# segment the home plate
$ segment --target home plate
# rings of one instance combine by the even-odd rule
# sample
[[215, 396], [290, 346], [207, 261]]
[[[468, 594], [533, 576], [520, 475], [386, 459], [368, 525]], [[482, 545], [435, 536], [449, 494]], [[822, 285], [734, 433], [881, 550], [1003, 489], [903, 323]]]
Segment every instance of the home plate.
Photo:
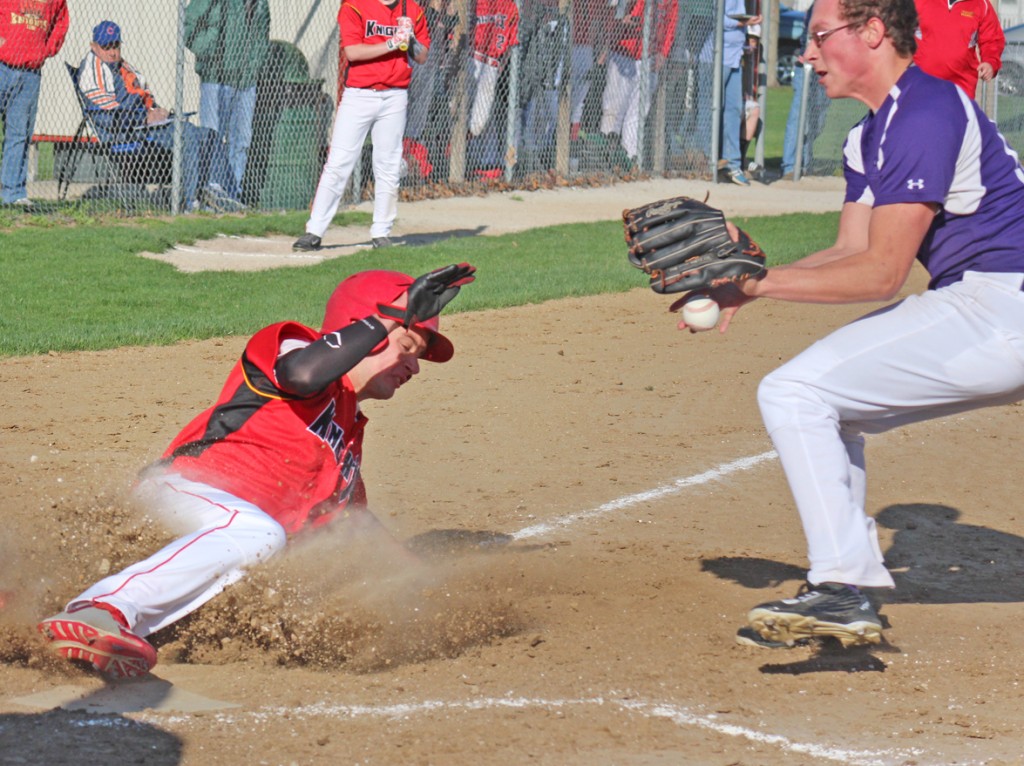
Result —
[[31, 708], [46, 709], [84, 710], [89, 712], [118, 714], [147, 711], [193, 713], [240, 707], [236, 704], [213, 699], [182, 689], [151, 674], [146, 678], [112, 684], [96, 689], [65, 685], [31, 695], [10, 699], [13, 703]]

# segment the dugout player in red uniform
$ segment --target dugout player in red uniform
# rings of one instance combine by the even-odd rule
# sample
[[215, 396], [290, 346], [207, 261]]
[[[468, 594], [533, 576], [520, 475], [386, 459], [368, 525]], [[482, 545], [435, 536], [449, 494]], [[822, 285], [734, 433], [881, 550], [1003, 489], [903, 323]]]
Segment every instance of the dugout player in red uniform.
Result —
[[174, 439], [161, 460], [143, 472], [133, 491], [184, 535], [150, 557], [96, 583], [68, 603], [64, 612], [40, 622], [39, 630], [66, 659], [86, 661], [113, 679], [145, 675], [157, 662], [157, 652], [144, 637], [179, 620], [243, 577], [246, 570], [282, 550], [291, 534], [337, 521], [381, 528], [368, 509], [360, 469], [363, 432], [367, 420], [358, 406], [365, 399], [388, 400], [420, 370], [419, 361], [447, 362], [455, 353], [451, 341], [439, 332], [439, 313], [473, 277], [474, 267], [464, 263], [438, 269], [417, 279], [395, 271], [374, 270], [358, 273], [340, 282], [328, 301], [320, 331], [289, 320], [263, 328], [249, 340], [214, 406], [199, 415]]
[[[338, 106], [329, 153], [320, 179], [304, 234], [293, 243], [293, 250], [303, 252], [319, 250], [324, 235], [334, 217], [369, 131], [372, 141], [372, 165], [375, 184], [373, 216], [370, 233], [374, 249], [391, 246], [390, 233], [396, 218], [402, 155], [402, 140], [406, 123], [408, 92], [412, 71], [410, 59], [421, 65], [427, 61], [430, 39], [424, 11], [415, 0], [343, 0], [338, 15], [342, 52], [348, 63], [344, 92]], [[408, 29], [401, 26], [403, 18], [409, 25]]]

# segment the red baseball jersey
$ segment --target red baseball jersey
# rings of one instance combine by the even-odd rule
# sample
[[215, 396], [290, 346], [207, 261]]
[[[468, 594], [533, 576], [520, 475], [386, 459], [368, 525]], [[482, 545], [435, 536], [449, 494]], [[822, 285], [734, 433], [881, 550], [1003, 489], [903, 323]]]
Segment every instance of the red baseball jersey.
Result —
[[509, 47], [518, 45], [519, 12], [515, 0], [478, 0], [476, 7], [474, 50], [486, 57], [497, 59], [501, 57]]
[[973, 98], [976, 94], [978, 78], [977, 68], [980, 62], [988, 62], [997, 74], [1001, 66], [1001, 56], [1005, 46], [1005, 38], [998, 16], [988, 0], [954, 0], [948, 4], [946, 0], [916, 0], [919, 22], [915, 63], [928, 74], [954, 82]]
[[[672, 48], [677, 24], [678, 8], [678, 0], [656, 0], [652, 9], [653, 19], [651, 38], [649, 42], [651, 52], [668, 57]], [[623, 38], [619, 43], [620, 50], [638, 61], [642, 54], [642, 37], [645, 0], [637, 0], [629, 16], [634, 20]]]
[[[377, 0], [344, 0], [339, 10], [338, 18], [341, 49], [351, 45], [384, 43], [396, 33], [398, 17], [407, 16], [413, 20], [413, 32], [418, 42], [426, 47], [430, 45], [429, 32], [424, 11], [414, 0], [397, 0], [393, 6], [388, 6]], [[358, 88], [407, 88], [411, 79], [412, 69], [408, 59], [408, 52], [396, 49], [383, 56], [370, 60], [349, 62], [344, 86]]]
[[62, 47], [69, 24], [68, 13], [65, 0], [0, 0], [0, 61], [12, 67], [39, 69], [47, 59], [57, 54]]
[[298, 323], [284, 322], [268, 326], [253, 336], [229, 376], [215, 405], [195, 418], [172, 442], [161, 461], [187, 478], [223, 489], [262, 508], [292, 534], [308, 524], [316, 526], [330, 520], [351, 502], [365, 504], [365, 491], [360, 474], [362, 442], [366, 418], [357, 409], [356, 394], [345, 377], [310, 398], [298, 398], [283, 391], [276, 385], [275, 364], [285, 340], [316, 341], [321, 333]]

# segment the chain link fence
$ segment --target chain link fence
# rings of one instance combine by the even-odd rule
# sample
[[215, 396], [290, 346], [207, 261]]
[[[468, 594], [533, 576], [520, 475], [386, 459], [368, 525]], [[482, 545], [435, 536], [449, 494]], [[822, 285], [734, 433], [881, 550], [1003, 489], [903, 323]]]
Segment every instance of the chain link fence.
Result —
[[[74, 204], [89, 200], [117, 210], [307, 209], [312, 199], [326, 155], [337, 101], [343, 89], [344, 67], [339, 71], [338, 0], [169, 0], [143, 5], [125, 0], [68, 0], [69, 21], [62, 48], [44, 64], [27, 167], [27, 193], [33, 203]], [[414, 66], [403, 147], [403, 199], [476, 193], [483, 188], [533, 188], [556, 185], [595, 185], [646, 176], [722, 179], [718, 159], [723, 143], [722, 84], [714, 69], [722, 0], [430, 0], [424, 4], [432, 41], [428, 63]], [[780, 23], [767, 0], [748, 0], [746, 11], [765, 14], [765, 27], [747, 30], [742, 61], [741, 167], [756, 179], [772, 180], [764, 171], [763, 123], [785, 124], [791, 115], [766, 113], [767, 61], [760, 34], [775, 40], [792, 77], [792, 29], [781, 26], [769, 37], [768, 25]], [[94, 31], [103, 20], [118, 24], [117, 51], [137, 75], [137, 86], [172, 114], [162, 125], [121, 125], [97, 108], [97, 56]], [[798, 175], [839, 173], [842, 139], [865, 108], [853, 102], [828, 102], [812, 75], [794, 99], [804, 138]], [[349, 203], [373, 196], [369, 145], [346, 193]], [[32, 22], [32, 13], [56, 0], [0, 0]], [[1019, 129], [1020, 111], [1015, 98], [1002, 100], [997, 113]], [[0, 47], [0, 62], [12, 61]]]

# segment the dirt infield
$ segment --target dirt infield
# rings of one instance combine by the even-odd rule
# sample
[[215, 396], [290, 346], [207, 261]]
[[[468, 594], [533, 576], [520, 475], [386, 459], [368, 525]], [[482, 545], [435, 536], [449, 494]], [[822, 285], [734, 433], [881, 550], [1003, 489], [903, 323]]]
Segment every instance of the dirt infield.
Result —
[[[736, 646], [733, 636], [750, 605], [794, 592], [803, 575], [804, 543], [786, 485], [758, 416], [754, 393], [761, 376], [826, 332], [863, 312], [865, 307], [825, 308], [761, 302], [745, 310], [727, 335], [678, 333], [664, 300], [643, 289], [627, 293], [455, 316], [445, 324], [459, 351], [451, 364], [430, 366], [390, 403], [370, 403], [365, 469], [372, 504], [384, 522], [423, 556], [420, 567], [400, 568], [356, 544], [338, 551], [328, 535], [305, 542], [175, 628], [155, 636], [161, 661], [148, 681], [114, 685], [50, 659], [31, 631], [31, 624], [92, 580], [150, 550], [163, 534], [124, 504], [126, 485], [196, 411], [212, 401], [245, 339], [7, 360], [0, 373], [6, 401], [0, 417], [3, 514], [0, 583], [9, 603], [0, 613], [0, 764], [117, 761], [150, 764], [569, 764], [604, 765], [1019, 764], [1024, 751], [1021, 607], [1024, 596], [1024, 524], [1016, 481], [1024, 407], [1004, 407], [917, 426], [869, 439], [870, 501], [898, 587], [883, 609], [888, 643], [872, 649], [806, 648], [767, 650]], [[662, 189], [622, 189], [615, 203]], [[819, 205], [837, 200], [835, 187], [818, 189]], [[454, 209], [445, 226], [466, 225]], [[914, 272], [910, 290], [923, 289], [922, 274]]]

